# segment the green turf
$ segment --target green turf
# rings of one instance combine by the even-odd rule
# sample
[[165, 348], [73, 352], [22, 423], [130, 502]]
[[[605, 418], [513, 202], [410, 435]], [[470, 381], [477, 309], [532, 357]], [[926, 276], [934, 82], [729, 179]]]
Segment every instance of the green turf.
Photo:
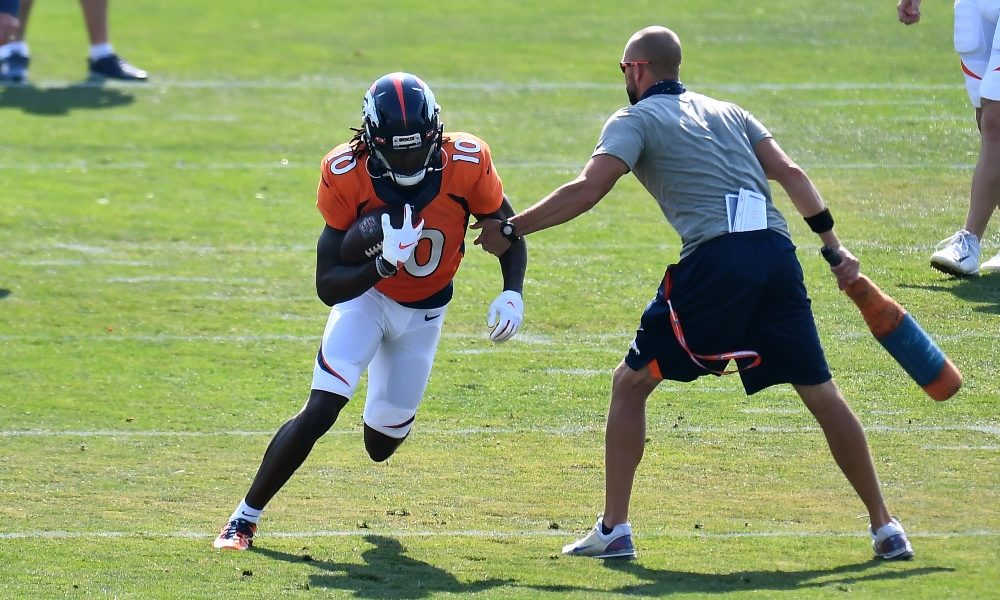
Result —
[[[228, 2], [190, 4], [144, 0], [112, 3], [112, 39], [120, 53], [152, 74], [146, 86], [81, 87], [86, 47], [78, 4], [39, 1], [30, 25], [33, 86], [0, 90], [0, 598], [94, 597], [142, 598], [293, 597], [401, 598], [692, 597], [988, 597], [1000, 576], [997, 566], [1000, 366], [1000, 276], [956, 281], [927, 268], [933, 245], [961, 225], [979, 142], [952, 48], [948, 3], [927, 3], [921, 25], [903, 28], [891, 2], [720, 1], [432, 3]], [[683, 81], [692, 89], [738, 102], [756, 114], [812, 176], [836, 215], [838, 233], [872, 278], [910, 310], [963, 371], [966, 388], [945, 404], [930, 401], [877, 345], [817, 254], [819, 244], [779, 190], [775, 195], [795, 234], [821, 334], [837, 381], [866, 425], [888, 501], [910, 531], [918, 558], [907, 564], [870, 562], [864, 510], [834, 465], [818, 429], [790, 388], [773, 388], [747, 399], [733, 378], [661, 386], [650, 400], [647, 450], [635, 489], [632, 515], [640, 559], [609, 565], [559, 556], [559, 548], [590, 526], [602, 503], [603, 427], [611, 375], [666, 264], [676, 260], [680, 244], [640, 185], [628, 177], [596, 209], [571, 224], [531, 236], [525, 325], [516, 340], [494, 348], [486, 338], [485, 311], [501, 285], [496, 260], [469, 245], [427, 395], [411, 439], [384, 465], [368, 461], [359, 435], [363, 391], [267, 511], [255, 553], [219, 554], [209, 543], [246, 489], [272, 432], [303, 404], [327, 310], [313, 292], [314, 244], [323, 222], [314, 206], [319, 160], [358, 124], [361, 97], [369, 82], [389, 70], [415, 71], [434, 88], [449, 130], [469, 130], [488, 140], [513, 205], [520, 210], [579, 172], [607, 116], [626, 102], [617, 62], [628, 35], [651, 22], [670, 26], [684, 41]], [[995, 223], [983, 246], [988, 256], [1000, 249]]]

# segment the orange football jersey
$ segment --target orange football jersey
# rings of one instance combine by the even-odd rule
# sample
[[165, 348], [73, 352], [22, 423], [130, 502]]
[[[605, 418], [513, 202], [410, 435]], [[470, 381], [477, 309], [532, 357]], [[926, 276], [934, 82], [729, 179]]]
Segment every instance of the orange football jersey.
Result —
[[[396, 276], [382, 280], [375, 285], [376, 289], [397, 302], [417, 302], [430, 297], [450, 284], [463, 257], [464, 241], [471, 214], [490, 214], [501, 208], [503, 197], [502, 183], [493, 165], [488, 145], [476, 136], [462, 132], [447, 132], [441, 149], [443, 166], [439, 192], [420, 212], [424, 224], [420, 240], [413, 255]], [[386, 205], [385, 201], [377, 195], [366, 165], [369, 155], [365, 151], [355, 160], [347, 143], [335, 148], [324, 157], [317, 195], [317, 205], [327, 224], [334, 229], [346, 231], [359, 215]]]

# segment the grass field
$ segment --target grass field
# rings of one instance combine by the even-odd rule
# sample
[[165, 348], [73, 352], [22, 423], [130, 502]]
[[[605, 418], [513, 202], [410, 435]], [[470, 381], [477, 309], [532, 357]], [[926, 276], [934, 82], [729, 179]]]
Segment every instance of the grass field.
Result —
[[[80, 9], [75, 2], [38, 2], [30, 27], [33, 86], [0, 90], [0, 598], [218, 598], [419, 598], [826, 597], [985, 598], [997, 593], [1000, 447], [1000, 277], [952, 280], [927, 267], [934, 244], [962, 224], [978, 142], [954, 53], [948, 2], [925, 3], [924, 22], [909, 29], [896, 22], [894, 2], [716, 1], [425, 3], [241, 2], [190, 3], [138, 0], [112, 3], [112, 39], [120, 53], [152, 74], [149, 85], [82, 87], [86, 48]], [[661, 386], [650, 400], [647, 450], [634, 495], [632, 516], [640, 558], [622, 565], [561, 557], [558, 549], [591, 526], [603, 500], [603, 429], [610, 379], [666, 264], [676, 260], [680, 244], [642, 188], [630, 177], [594, 210], [571, 224], [531, 236], [525, 325], [516, 340], [494, 348], [486, 337], [485, 310], [501, 287], [495, 259], [469, 246], [424, 405], [411, 438], [387, 464], [370, 463], [360, 438], [363, 389], [303, 467], [267, 509], [253, 553], [212, 552], [210, 542], [246, 489], [273, 431], [303, 404], [327, 310], [313, 292], [314, 244], [323, 222], [314, 206], [319, 160], [358, 125], [362, 93], [373, 78], [395, 69], [416, 72], [434, 88], [448, 129], [473, 131], [489, 142], [514, 207], [522, 209], [575, 174], [588, 157], [605, 118], [627, 101], [616, 62], [630, 33], [653, 22], [676, 30], [686, 45], [682, 78], [689, 88], [740, 103], [757, 115], [812, 176], [837, 216], [837, 231], [875, 281], [909, 308], [965, 373], [964, 391], [945, 404], [930, 401], [878, 346], [818, 255], [818, 242], [779, 191], [775, 195], [794, 232], [831, 368], [866, 427], [890, 506], [911, 532], [915, 561], [886, 564], [871, 561], [864, 510], [829, 456], [822, 435], [788, 386], [746, 397], [733, 377]], [[983, 253], [1000, 251], [999, 223], [992, 224]]]

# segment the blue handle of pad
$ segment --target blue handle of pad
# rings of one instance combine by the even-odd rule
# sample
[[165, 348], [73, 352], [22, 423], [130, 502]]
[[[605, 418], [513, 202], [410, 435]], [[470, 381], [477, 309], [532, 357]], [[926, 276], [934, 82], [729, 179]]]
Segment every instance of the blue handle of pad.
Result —
[[944, 354], [930, 337], [910, 314], [906, 313], [898, 326], [894, 331], [878, 340], [882, 345], [897, 361], [918, 385], [923, 386], [928, 385], [936, 379], [944, 367], [946, 359]]

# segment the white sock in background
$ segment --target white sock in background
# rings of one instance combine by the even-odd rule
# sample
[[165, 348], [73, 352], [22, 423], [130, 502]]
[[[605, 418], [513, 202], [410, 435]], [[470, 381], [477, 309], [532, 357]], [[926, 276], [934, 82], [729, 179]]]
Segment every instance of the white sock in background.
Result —
[[95, 61], [110, 55], [114, 53], [113, 46], [109, 43], [104, 43], [100, 44], [95, 44], [90, 47], [89, 56], [90, 59]]

